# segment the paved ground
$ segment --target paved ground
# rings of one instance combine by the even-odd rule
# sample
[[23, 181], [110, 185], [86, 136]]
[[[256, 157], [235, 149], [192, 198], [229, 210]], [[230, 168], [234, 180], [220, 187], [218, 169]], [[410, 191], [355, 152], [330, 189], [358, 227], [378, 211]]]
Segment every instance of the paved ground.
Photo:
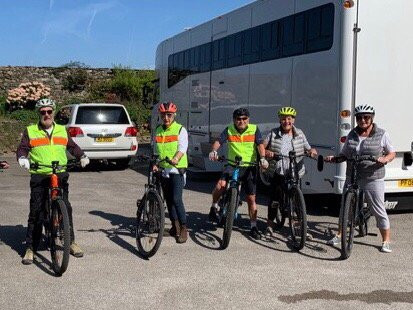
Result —
[[[223, 231], [206, 222], [213, 182], [206, 180], [190, 181], [184, 195], [191, 230], [189, 242], [177, 245], [172, 237], [165, 237], [158, 253], [147, 262], [138, 256], [132, 231], [136, 199], [142, 195], [145, 181], [144, 169], [119, 171], [113, 169], [93, 170], [71, 173], [71, 201], [75, 211], [74, 217], [76, 238], [85, 251], [85, 258], [78, 259], [71, 257], [68, 270], [61, 278], [55, 277], [49, 266], [50, 254], [42, 250], [34, 265], [26, 266], [21, 264], [27, 221], [29, 193], [29, 176], [11, 160], [12, 168], [0, 173], [0, 309], [46, 308], [51, 309], [157, 309], [165, 308], [234, 309], [413, 309], [413, 249], [411, 245], [413, 214], [407, 213], [390, 215], [393, 231], [393, 254], [383, 254], [378, 251], [379, 237], [372, 235], [357, 240], [352, 256], [346, 261], [339, 261], [339, 250], [325, 245], [328, 229], [336, 229], [337, 220], [318, 208], [309, 210], [309, 229], [314, 238], [300, 254], [288, 248], [287, 228], [277, 235], [274, 241], [254, 241], [249, 238], [245, 203], [241, 208], [242, 217], [235, 229], [228, 249], [219, 251], [219, 241]], [[264, 229], [265, 208], [263, 199], [259, 207], [260, 229]], [[371, 232], [377, 234], [378, 230], [370, 223]]]

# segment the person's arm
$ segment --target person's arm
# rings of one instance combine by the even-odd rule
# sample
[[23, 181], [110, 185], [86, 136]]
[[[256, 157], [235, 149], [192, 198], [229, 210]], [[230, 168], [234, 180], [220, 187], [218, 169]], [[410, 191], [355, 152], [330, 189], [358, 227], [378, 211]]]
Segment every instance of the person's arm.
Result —
[[225, 130], [221, 133], [219, 138], [212, 144], [210, 153], [209, 154], [209, 159], [213, 161], [217, 160], [218, 156], [217, 152], [223, 143], [224, 144], [228, 139], [228, 131], [226, 127]]
[[265, 151], [264, 140], [261, 133], [258, 127], [255, 133], [255, 142], [257, 146], [258, 152], [260, 156], [260, 158], [265, 158]]
[[185, 128], [183, 126], [178, 137], [178, 149], [174, 156], [171, 160], [171, 162], [173, 165], [177, 165], [182, 157], [184, 156], [187, 151], [188, 145], [188, 134]]
[[304, 148], [307, 153], [310, 157], [315, 158], [317, 155], [317, 151], [316, 149], [311, 147], [304, 133], [303, 132], [303, 136]]
[[395, 148], [394, 147], [391, 143], [389, 136], [387, 132], [385, 132], [382, 138], [381, 144], [384, 150], [385, 154], [385, 155], [378, 158], [377, 161], [380, 163], [384, 164], [384, 165], [392, 161], [396, 156]]
[[85, 154], [83, 150], [76, 144], [72, 138], [68, 135], [68, 141], [66, 147], [68, 152], [79, 160], [80, 159], [85, 156]]
[[19, 145], [16, 152], [16, 157], [18, 161], [19, 159], [20, 158], [26, 158], [30, 155], [29, 154], [31, 148], [30, 146], [30, 142], [27, 129], [25, 129], [22, 135], [22, 137]]

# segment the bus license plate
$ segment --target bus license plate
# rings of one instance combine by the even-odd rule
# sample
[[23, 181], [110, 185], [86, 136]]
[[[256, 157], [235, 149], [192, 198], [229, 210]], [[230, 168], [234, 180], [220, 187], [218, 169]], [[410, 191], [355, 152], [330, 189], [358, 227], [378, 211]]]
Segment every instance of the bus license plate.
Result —
[[113, 142], [114, 140], [114, 138], [112, 137], [98, 137], [94, 139], [96, 140], [95, 141], [100, 143], [105, 142]]
[[402, 179], [398, 181], [398, 186], [401, 187], [413, 187], [413, 179]]

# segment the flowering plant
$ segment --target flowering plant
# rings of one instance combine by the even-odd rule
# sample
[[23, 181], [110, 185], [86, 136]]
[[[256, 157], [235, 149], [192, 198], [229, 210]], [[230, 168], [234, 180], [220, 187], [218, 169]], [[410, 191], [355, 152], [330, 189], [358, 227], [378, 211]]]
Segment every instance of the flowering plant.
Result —
[[35, 102], [42, 98], [48, 97], [50, 94], [50, 88], [46, 86], [40, 82], [26, 82], [28, 83], [23, 83], [19, 85], [19, 87], [9, 90], [7, 96], [7, 102], [11, 111], [19, 109], [27, 108], [30, 104], [34, 106]]

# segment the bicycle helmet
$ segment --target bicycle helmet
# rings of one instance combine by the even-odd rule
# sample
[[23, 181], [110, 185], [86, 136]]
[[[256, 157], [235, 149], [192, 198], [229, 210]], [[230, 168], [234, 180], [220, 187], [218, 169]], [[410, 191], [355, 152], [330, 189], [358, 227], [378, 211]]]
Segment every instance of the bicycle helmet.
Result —
[[234, 119], [241, 116], [245, 116], [249, 117], [250, 115], [249, 110], [246, 108], [239, 108], [235, 110], [234, 109], [233, 116]]
[[373, 107], [369, 105], [360, 105], [355, 108], [355, 115], [362, 114], [375, 114], [375, 111]]
[[295, 109], [291, 107], [282, 107], [278, 112], [278, 116], [280, 117], [285, 116], [289, 116], [296, 117], [297, 113]]
[[46, 98], [38, 100], [35, 106], [36, 109], [39, 110], [44, 107], [50, 107], [54, 110], [56, 109], [56, 105], [54, 101], [50, 99]]
[[176, 113], [177, 111], [177, 106], [172, 102], [164, 102], [160, 104], [158, 110], [161, 113]]

